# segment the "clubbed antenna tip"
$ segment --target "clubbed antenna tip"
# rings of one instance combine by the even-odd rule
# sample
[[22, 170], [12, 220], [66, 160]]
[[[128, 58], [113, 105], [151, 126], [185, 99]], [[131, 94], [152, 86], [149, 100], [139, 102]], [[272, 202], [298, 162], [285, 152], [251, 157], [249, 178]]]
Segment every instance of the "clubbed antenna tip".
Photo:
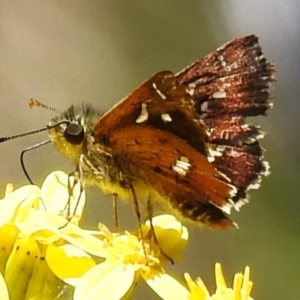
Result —
[[39, 101], [32, 98], [29, 101], [29, 106], [30, 108], [37, 107], [41, 107], [54, 112], [59, 113], [60, 111], [56, 108], [50, 107], [40, 102]]

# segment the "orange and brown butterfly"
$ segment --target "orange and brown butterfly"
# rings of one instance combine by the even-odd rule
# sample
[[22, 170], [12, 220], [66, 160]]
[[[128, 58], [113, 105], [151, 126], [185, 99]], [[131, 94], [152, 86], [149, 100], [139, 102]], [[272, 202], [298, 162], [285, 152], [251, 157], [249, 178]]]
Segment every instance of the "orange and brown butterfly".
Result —
[[263, 135], [259, 127], [245, 123], [245, 117], [263, 115], [272, 104], [269, 98], [270, 83], [275, 81], [275, 67], [264, 58], [257, 36], [249, 35], [232, 41], [192, 64], [177, 74], [167, 71], [158, 73], [144, 83], [101, 117], [90, 105], [73, 106], [50, 122], [49, 135], [55, 147], [75, 163], [82, 183], [95, 184], [106, 193], [116, 194], [123, 198], [132, 199], [132, 191], [140, 199], [160, 200], [166, 202], [186, 218], [209, 227], [225, 229], [236, 226], [228, 217], [231, 208], [239, 208], [246, 200], [248, 190], [259, 186], [261, 175], [268, 173], [268, 164], [263, 161], [262, 150], [258, 141]]

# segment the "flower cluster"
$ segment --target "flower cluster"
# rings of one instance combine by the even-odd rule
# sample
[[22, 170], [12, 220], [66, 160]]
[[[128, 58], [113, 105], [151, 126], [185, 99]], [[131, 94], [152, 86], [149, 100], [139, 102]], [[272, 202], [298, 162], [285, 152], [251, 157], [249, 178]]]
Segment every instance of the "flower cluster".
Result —
[[249, 268], [246, 268], [244, 276], [240, 274], [236, 274], [232, 290], [226, 287], [220, 265], [216, 263], [216, 272], [217, 288], [215, 294], [210, 295], [200, 278], [194, 282], [189, 275], [185, 274], [187, 285], [183, 285], [173, 277], [166, 272], [165, 265], [171, 261], [180, 261], [188, 239], [187, 229], [173, 216], [163, 215], [153, 218], [153, 225], [155, 233], [155, 239], [149, 221], [142, 225], [142, 232], [133, 232], [115, 233], [108, 230], [103, 224], [99, 224], [99, 231], [85, 230], [79, 227], [79, 223], [85, 203], [85, 192], [81, 190], [80, 184], [76, 183], [73, 178], [62, 172], [53, 172], [46, 179], [41, 188], [33, 185], [24, 186], [14, 191], [10, 185], [7, 186], [5, 197], [0, 201], [0, 299], [6, 300], [39, 299], [100, 299], [115, 299], [130, 298], [138, 281], [143, 280], [161, 299], [201, 299], [205, 300], [214, 299], [225, 299], [250, 300], [250, 293], [252, 284], [249, 280]]

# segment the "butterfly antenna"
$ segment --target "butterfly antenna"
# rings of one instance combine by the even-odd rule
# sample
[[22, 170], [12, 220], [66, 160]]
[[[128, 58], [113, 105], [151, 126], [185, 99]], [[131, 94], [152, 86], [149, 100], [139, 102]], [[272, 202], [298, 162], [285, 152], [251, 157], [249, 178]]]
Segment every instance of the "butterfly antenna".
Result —
[[64, 120], [54, 125], [48, 126], [45, 127], [40, 129], [25, 133], [12, 136], [6, 137], [0, 137], [0, 143], [1, 143], [14, 139], [21, 137], [27, 136], [33, 134], [41, 132], [46, 131], [53, 128], [57, 127], [63, 124], [68, 124], [71, 122]]
[[50, 127], [47, 127], [33, 131], [25, 133], [12, 136], [6, 137], [1, 137], [0, 139], [0, 143], [1, 143], [14, 139], [21, 137], [22, 137], [33, 134], [48, 130], [49, 128]]
[[32, 98], [29, 101], [29, 106], [30, 108], [37, 107], [41, 107], [54, 112], [56, 113], [60, 113], [60, 111], [56, 108], [51, 107], [44, 104], [39, 101]]
[[[0, 143], [1, 143], [14, 139], [37, 133], [48, 130], [57, 126], [58, 126], [63, 123], [68, 123], [63, 121], [53, 126], [48, 126], [44, 127], [44, 128], [29, 132], [12, 136], [6, 137], [1, 137], [0, 139]], [[32, 98], [29, 100], [29, 104], [30, 108], [37, 107], [41, 107], [54, 112], [59, 113], [61, 112], [56, 108], [50, 107]]]

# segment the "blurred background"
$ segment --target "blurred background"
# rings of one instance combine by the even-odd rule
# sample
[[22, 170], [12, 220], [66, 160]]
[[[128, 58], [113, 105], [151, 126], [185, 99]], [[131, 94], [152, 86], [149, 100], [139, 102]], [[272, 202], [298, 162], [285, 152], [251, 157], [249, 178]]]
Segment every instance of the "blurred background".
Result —
[[[52, 112], [37, 108], [29, 110], [28, 99], [33, 97], [48, 105], [63, 110], [82, 101], [92, 103], [97, 109], [105, 111], [156, 72], [167, 69], [176, 72], [233, 38], [254, 33], [259, 36], [266, 57], [277, 65], [279, 79], [271, 95], [276, 98], [274, 107], [267, 118], [261, 117], [252, 122], [259, 123], [267, 134], [261, 143], [266, 150], [265, 156], [271, 166], [271, 175], [263, 180], [261, 189], [251, 191], [251, 202], [231, 217], [239, 224], [239, 231], [215, 232], [189, 225], [190, 239], [182, 263], [169, 267], [167, 271], [181, 278], [186, 270], [194, 277], [200, 276], [207, 285], [210, 291], [214, 291], [214, 262], [222, 263], [227, 282], [231, 284], [233, 274], [244, 269], [245, 265], [250, 265], [254, 284], [252, 295], [254, 299], [300, 299], [300, 154], [299, 123], [300, 71], [299, 60], [300, 33], [299, 20], [300, 2], [296, 0], [257, 0], [245, 1], [233, 0], [221, 1], [196, 0], [92, 1], [67, 0], [39, 1], [0, 0], [0, 136], [8, 136], [37, 129], [46, 125], [53, 116]], [[19, 162], [21, 149], [48, 138], [45, 132], [4, 143], [0, 145], [0, 179], [1, 193], [6, 182], [13, 182], [17, 186], [27, 183]], [[50, 171], [60, 169], [69, 172], [74, 168], [49, 145], [25, 154], [27, 170], [35, 182], [40, 183]], [[96, 227], [99, 221], [109, 225], [113, 224], [111, 197], [104, 196], [100, 191], [89, 188], [87, 210], [84, 219], [86, 225]], [[121, 204], [120, 222], [123, 228], [135, 228], [132, 204]], [[135, 299], [155, 299], [141, 282], [138, 287]]]

